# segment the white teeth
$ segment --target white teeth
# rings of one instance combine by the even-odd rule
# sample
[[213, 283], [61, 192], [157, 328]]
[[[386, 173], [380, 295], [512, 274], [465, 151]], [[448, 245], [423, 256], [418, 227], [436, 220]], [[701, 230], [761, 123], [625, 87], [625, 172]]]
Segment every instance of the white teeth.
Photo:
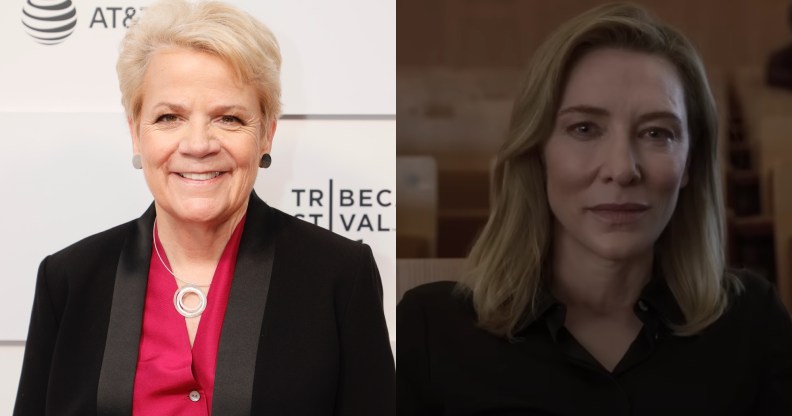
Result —
[[212, 179], [220, 175], [220, 172], [211, 172], [209, 173], [180, 173], [181, 176], [188, 179], [195, 180], [204, 181]]

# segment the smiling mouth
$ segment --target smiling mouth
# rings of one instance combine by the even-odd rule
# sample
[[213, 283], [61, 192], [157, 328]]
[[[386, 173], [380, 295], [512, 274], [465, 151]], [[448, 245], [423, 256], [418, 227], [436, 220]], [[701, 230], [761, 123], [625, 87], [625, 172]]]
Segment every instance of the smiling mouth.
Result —
[[201, 181], [205, 181], [213, 179], [219, 176], [223, 172], [209, 172], [207, 173], [176, 173], [180, 176], [187, 179]]

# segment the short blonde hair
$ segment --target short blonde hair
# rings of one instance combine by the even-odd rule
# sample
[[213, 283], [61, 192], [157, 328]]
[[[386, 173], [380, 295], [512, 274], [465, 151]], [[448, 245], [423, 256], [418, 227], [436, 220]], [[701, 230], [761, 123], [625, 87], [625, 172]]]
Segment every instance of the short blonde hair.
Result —
[[648, 53], [667, 59], [677, 70], [684, 89], [689, 135], [691, 142], [689, 158], [689, 183], [680, 192], [676, 210], [655, 245], [655, 258], [687, 321], [674, 329], [680, 335], [696, 333], [717, 320], [727, 305], [729, 288], [740, 287], [734, 276], [725, 272], [724, 239], [724, 216], [718, 163], [716, 110], [701, 60], [691, 43], [678, 31], [656, 20], [643, 9], [635, 5], [620, 3], [597, 7], [562, 25], [538, 50], [515, 100], [507, 139], [498, 154], [494, 175], [494, 203], [487, 223], [468, 257], [469, 274], [463, 278], [460, 288], [471, 295], [481, 326], [494, 334], [511, 338], [523, 319], [533, 314], [537, 295], [549, 277], [553, 222], [546, 191], [546, 176], [542, 158], [543, 148], [552, 131], [568, 73], [582, 56], [595, 49], [613, 47]]
[[244, 11], [217, 1], [206, 1], [191, 3], [184, 0], [160, 0], [144, 10], [143, 17], [133, 23], [122, 40], [117, 65], [117, 70], [123, 105], [128, 119], [138, 122], [142, 103], [142, 86], [145, 74], [152, 55], [159, 50], [175, 47], [186, 48], [218, 56], [232, 67], [241, 81], [255, 87], [265, 122], [276, 119], [280, 115], [281, 107], [280, 98], [281, 92], [280, 77], [281, 57], [279, 45], [273, 34], [267, 27]]

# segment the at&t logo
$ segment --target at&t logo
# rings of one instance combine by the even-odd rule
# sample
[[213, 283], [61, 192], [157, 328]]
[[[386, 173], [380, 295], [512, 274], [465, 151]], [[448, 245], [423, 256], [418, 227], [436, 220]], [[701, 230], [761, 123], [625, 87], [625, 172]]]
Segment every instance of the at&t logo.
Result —
[[76, 10], [71, 0], [27, 0], [23, 7], [22, 23], [25, 27], [28, 34], [39, 43], [47, 45], [53, 45], [63, 42], [66, 38], [72, 34], [77, 24]]

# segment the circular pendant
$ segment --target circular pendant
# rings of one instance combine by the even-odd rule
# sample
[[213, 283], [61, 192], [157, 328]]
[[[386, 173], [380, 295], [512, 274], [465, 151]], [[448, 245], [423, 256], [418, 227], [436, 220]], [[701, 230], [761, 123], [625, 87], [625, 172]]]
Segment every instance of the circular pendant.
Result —
[[[207, 304], [207, 299], [205, 294], [196, 286], [191, 284], [187, 284], [175, 292], [174, 297], [174, 305], [178, 313], [187, 318], [192, 318], [200, 316], [205, 309]], [[193, 308], [187, 308], [184, 303], [184, 297], [191, 292], [199, 297], [199, 304]]]

